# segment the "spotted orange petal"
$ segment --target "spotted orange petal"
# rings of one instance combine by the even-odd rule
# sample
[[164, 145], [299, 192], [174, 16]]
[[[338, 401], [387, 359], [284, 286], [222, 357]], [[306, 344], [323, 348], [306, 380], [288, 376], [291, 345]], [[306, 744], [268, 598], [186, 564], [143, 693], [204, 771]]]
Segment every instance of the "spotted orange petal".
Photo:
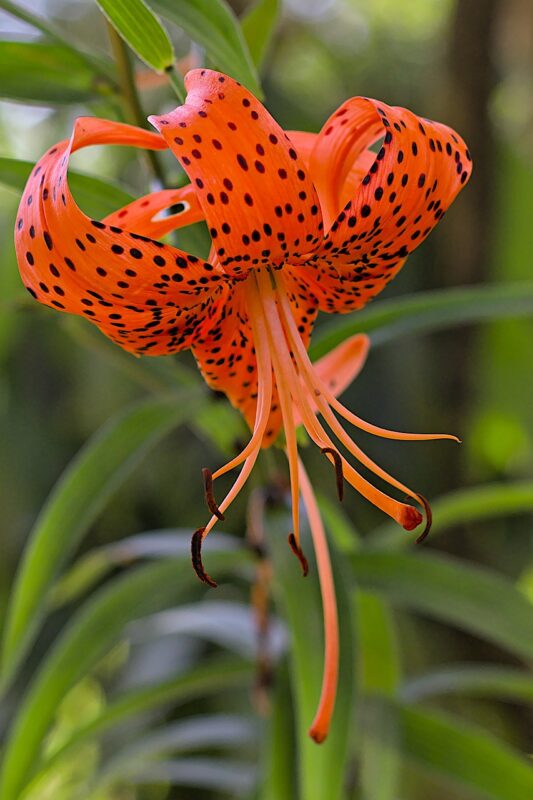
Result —
[[372, 164], [351, 199], [337, 215], [322, 244], [307, 262], [294, 270], [295, 278], [316, 296], [323, 311], [342, 313], [360, 308], [381, 291], [400, 269], [408, 255], [421, 244], [451, 204], [471, 174], [471, 159], [465, 144], [459, 136], [447, 126], [418, 117], [410, 111], [366, 98], [353, 98], [345, 103], [328, 121], [320, 133], [311, 157], [310, 170], [323, 195], [328, 168], [332, 174], [328, 217], [336, 197], [343, 196], [349, 168], [343, 159], [346, 154], [359, 157], [375, 142], [383, 140]]
[[[80, 148], [97, 144], [124, 144], [152, 149], [163, 149], [167, 146], [159, 135], [130, 126], [93, 118], [81, 118], [76, 123], [71, 140], [61, 142], [46, 153], [34, 169], [25, 189], [18, 212], [15, 241], [20, 270], [27, 290], [41, 302], [57, 309], [86, 317], [123, 348], [132, 352], [156, 354], [174, 352], [189, 346], [193, 337], [208, 328], [221, 312], [220, 305], [228, 291], [227, 280], [219, 268], [129, 228], [90, 219], [79, 209], [69, 191], [67, 173], [70, 153]], [[131, 220], [136, 218], [142, 231], [146, 228], [144, 219], [132, 211]]]
[[277, 266], [291, 258], [297, 258], [311, 250], [318, 244], [322, 229], [322, 221], [317, 193], [293, 144], [281, 128], [253, 95], [231, 78], [210, 70], [194, 70], [186, 76], [185, 83], [188, 91], [186, 103], [164, 116], [149, 118], [161, 133], [198, 189], [198, 194], [211, 234], [219, 262], [227, 273], [239, 278], [258, 265]]
[[133, 229], [137, 232], [151, 238], [161, 237], [177, 229], [201, 221], [204, 217], [194, 188], [190, 184], [178, 189], [166, 189], [150, 193], [137, 199], [107, 216], [103, 221], [108, 224]]

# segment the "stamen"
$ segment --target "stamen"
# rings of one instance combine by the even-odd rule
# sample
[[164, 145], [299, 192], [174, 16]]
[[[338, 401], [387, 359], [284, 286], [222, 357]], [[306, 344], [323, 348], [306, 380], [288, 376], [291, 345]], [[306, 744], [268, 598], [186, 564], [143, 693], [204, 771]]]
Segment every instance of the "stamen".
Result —
[[423, 495], [419, 494], [417, 496], [424, 509], [426, 517], [426, 523], [425, 527], [423, 531], [418, 537], [415, 541], [416, 544], [420, 544], [428, 537], [432, 524], [432, 510], [430, 505], [426, 498]]
[[322, 743], [327, 736], [334, 707], [337, 689], [339, 661], [339, 639], [338, 616], [334, 582], [325, 531], [311, 484], [301, 461], [299, 461], [300, 481], [302, 496], [310, 527], [316, 556], [323, 607], [324, 639], [324, 667], [319, 705], [308, 733], [315, 742]]
[[193, 535], [191, 541], [191, 555], [193, 567], [198, 577], [201, 581], [214, 588], [216, 588], [218, 584], [209, 575], [205, 570], [202, 560], [202, 553], [201, 555], [202, 544], [205, 532], [205, 526], [196, 530]]
[[223, 513], [220, 510], [215, 500], [213, 488], [213, 477], [211, 471], [207, 468], [203, 468], [202, 472], [204, 483], [205, 498], [209, 511], [221, 521], [224, 521], [225, 517]]
[[336, 449], [331, 447], [325, 447], [320, 450], [324, 454], [328, 454], [332, 456], [334, 466], [336, 473], [336, 477], [337, 491], [339, 499], [342, 502], [344, 494], [344, 479], [342, 462], [342, 458]]
[[294, 554], [298, 559], [300, 563], [302, 569], [303, 577], [307, 577], [309, 571], [309, 567], [307, 559], [300, 545], [296, 541], [294, 533], [290, 533], [288, 537], [288, 542], [291, 549]]

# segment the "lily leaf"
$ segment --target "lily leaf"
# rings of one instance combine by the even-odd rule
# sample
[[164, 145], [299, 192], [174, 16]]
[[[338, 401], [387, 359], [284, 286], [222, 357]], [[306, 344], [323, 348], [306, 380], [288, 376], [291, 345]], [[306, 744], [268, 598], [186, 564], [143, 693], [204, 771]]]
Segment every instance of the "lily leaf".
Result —
[[142, 0], [95, 0], [105, 16], [124, 40], [148, 66], [161, 73], [173, 66], [175, 58], [172, 44], [166, 31], [157, 17], [146, 3]]
[[186, 417], [186, 409], [194, 407], [190, 395], [185, 396], [176, 394], [169, 398], [148, 401], [129, 409], [103, 427], [84, 447], [69, 466], [54, 488], [35, 525], [16, 580], [7, 617], [3, 646], [3, 671], [5, 680], [15, 667], [32, 637], [47, 607], [47, 595], [53, 580], [68, 557], [74, 550], [104, 505], [149, 449], [170, 430]]
[[241, 20], [241, 27], [251, 55], [256, 66], [260, 68], [268, 52], [269, 46], [279, 18], [281, 4], [279, 0], [259, 0], [244, 16]]
[[100, 77], [95, 76], [94, 68], [82, 57], [63, 45], [55, 43], [0, 41], [0, 98], [47, 105], [83, 103], [102, 98], [110, 92], [109, 84]]
[[381, 302], [353, 314], [337, 317], [321, 326], [311, 349], [313, 361], [328, 352], [351, 335], [362, 332], [370, 334], [373, 348], [395, 340], [399, 337], [416, 333], [426, 333], [487, 320], [533, 316], [533, 281], [520, 282], [433, 291]]
[[207, 56], [214, 66], [242, 83], [261, 100], [263, 96], [258, 77], [238, 21], [229, 5], [223, 0], [182, 0], [178, 3], [173, 0], [150, 0], [151, 6], [163, 17], [184, 30], [190, 38], [204, 48]]
[[484, 638], [520, 657], [530, 660], [533, 656], [533, 606], [515, 587], [512, 583], [497, 573], [444, 556], [395, 554], [379, 552], [357, 553], [351, 557], [353, 574], [359, 585], [367, 589], [384, 594], [391, 602], [456, 626], [473, 634]]

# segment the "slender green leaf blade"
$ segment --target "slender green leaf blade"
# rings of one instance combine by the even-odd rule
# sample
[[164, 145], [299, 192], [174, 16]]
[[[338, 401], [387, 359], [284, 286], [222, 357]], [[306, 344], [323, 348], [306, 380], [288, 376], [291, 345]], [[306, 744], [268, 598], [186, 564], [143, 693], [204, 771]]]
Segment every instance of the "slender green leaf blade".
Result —
[[258, 77], [238, 21], [230, 7], [224, 0], [183, 0], [179, 2], [172, 0], [151, 0], [151, 6], [163, 17], [183, 29], [191, 39], [203, 47], [209, 59], [215, 67], [241, 82], [261, 100], [262, 94]]
[[[490, 484], [458, 490], [432, 501], [433, 521], [431, 532], [432, 536], [440, 534], [456, 525], [462, 525], [508, 515], [525, 513], [533, 511], [533, 481], [520, 481], [512, 483]], [[369, 541], [371, 548], [397, 548], [411, 544], [414, 538], [398, 535], [398, 526], [387, 522], [374, 531]]]
[[148, 66], [159, 72], [163, 72], [173, 66], [175, 60], [173, 47], [167, 32], [149, 6], [142, 0], [95, 0], [102, 12], [124, 40]]
[[69, 466], [53, 490], [35, 525], [17, 577], [8, 614], [3, 646], [3, 667], [4, 675], [14, 668], [20, 653], [31, 637], [46, 607], [46, 597], [53, 579], [75, 548], [106, 502], [139, 462], [145, 453], [166, 433], [185, 418], [188, 409], [194, 407], [190, 397], [176, 394], [172, 397], [143, 402], [110, 421], [88, 442]]
[[[134, 197], [117, 185], [74, 171], [69, 171], [69, 186], [76, 200], [86, 214], [96, 218], [103, 217], [115, 211], [122, 206], [134, 201]], [[0, 182], [18, 192], [22, 192], [34, 166], [32, 162], [4, 157], [0, 157]]]
[[[360, 770], [361, 800], [394, 800], [398, 795], [400, 764], [400, 751], [396, 721], [387, 713], [383, 713], [383, 706], [378, 703], [366, 703], [365, 698], [378, 696], [394, 698], [399, 684], [401, 670], [396, 632], [390, 608], [378, 594], [358, 589], [355, 596], [357, 629], [359, 686], [364, 719], [359, 735], [361, 741], [360, 750]], [[373, 735], [379, 729], [379, 735]]]
[[529, 659], [533, 658], [533, 605], [506, 579], [496, 573], [446, 557], [426, 554], [420, 555], [395, 554], [379, 552], [358, 553], [351, 557], [352, 570], [355, 578], [362, 587], [385, 594], [392, 602], [451, 624], [484, 638], [521, 657]]
[[373, 348], [395, 340], [399, 337], [416, 333], [426, 333], [487, 320], [533, 316], [533, 282], [523, 282], [497, 285], [440, 290], [381, 302], [353, 314], [338, 316], [321, 327], [311, 350], [313, 359], [320, 357], [351, 335], [361, 332], [370, 334]]
[[81, 57], [63, 45], [31, 42], [0, 41], [0, 98], [47, 105], [83, 103], [100, 98], [110, 90], [95, 74], [94, 69]]
[[404, 707], [398, 709], [399, 724], [402, 736], [404, 756], [424, 770], [472, 790], [484, 800], [523, 800], [533, 796], [533, 770], [522, 757], [507, 745], [481, 730], [436, 712], [430, 712], [415, 708]]
[[[6, 746], [0, 788], [0, 799], [13, 800], [31, 776], [32, 766], [36, 763], [43, 739], [53, 719], [58, 704], [75, 682], [81, 678], [116, 641], [126, 623], [162, 608], [177, 598], [196, 578], [190, 566], [190, 558], [151, 563], [132, 570], [104, 587], [85, 604], [71, 621], [50, 652], [34, 679], [17, 715]], [[233, 567], [239, 560], [234, 553], [215, 553], [211, 557], [219, 569]]]
[[304, 579], [297, 561], [289, 552], [286, 537], [288, 524], [285, 516], [271, 514], [268, 524], [274, 564], [275, 584], [288, 624], [291, 641], [291, 668], [292, 690], [296, 705], [296, 733], [299, 756], [301, 796], [309, 800], [338, 800], [343, 797], [344, 776], [353, 724], [354, 660], [353, 647], [354, 635], [351, 607], [341, 563], [335, 558], [333, 562], [340, 626], [340, 660], [338, 692], [331, 726], [327, 739], [318, 747], [307, 734], [319, 701], [323, 664], [323, 628], [322, 607], [317, 574], [311, 557], [312, 546], [308, 536], [303, 536], [303, 548], [311, 564], [310, 575]]
[[214, 693], [247, 686], [252, 676], [252, 667], [247, 662], [212, 659], [208, 666], [195, 666], [192, 671], [159, 683], [130, 690], [109, 705], [94, 719], [80, 728], [57, 750], [50, 754], [46, 752], [38, 767], [34, 778], [23, 794], [32, 791], [39, 782], [47, 777], [60, 761], [65, 760], [70, 761], [78, 750], [98, 738], [107, 731], [130, 720], [134, 720], [144, 713], [158, 710], [166, 706], [180, 704], [208, 696]]
[[259, 69], [265, 58], [279, 18], [281, 4], [279, 0], [259, 0], [245, 15], [241, 21], [242, 30], [254, 63]]
[[407, 702], [418, 702], [434, 696], [455, 694], [487, 697], [533, 703], [533, 676], [529, 673], [519, 669], [500, 667], [488, 664], [460, 664], [447, 667], [412, 678], [403, 685], [400, 695]]

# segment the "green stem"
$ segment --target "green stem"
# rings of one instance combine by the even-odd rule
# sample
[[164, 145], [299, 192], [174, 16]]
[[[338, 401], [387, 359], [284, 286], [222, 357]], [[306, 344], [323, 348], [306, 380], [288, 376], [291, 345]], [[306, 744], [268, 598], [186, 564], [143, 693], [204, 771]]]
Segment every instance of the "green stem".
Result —
[[[125, 118], [132, 123], [140, 127], [147, 128], [147, 121], [139, 99], [132, 66], [127, 46], [112, 25], [108, 23], [108, 31], [118, 73]], [[155, 151], [147, 150], [145, 152], [151, 169], [155, 177], [162, 187], [166, 186], [165, 176]]]
[[181, 104], [185, 104], [186, 92], [182, 76], [176, 69], [174, 65], [166, 69], [167, 76], [177, 98]]

